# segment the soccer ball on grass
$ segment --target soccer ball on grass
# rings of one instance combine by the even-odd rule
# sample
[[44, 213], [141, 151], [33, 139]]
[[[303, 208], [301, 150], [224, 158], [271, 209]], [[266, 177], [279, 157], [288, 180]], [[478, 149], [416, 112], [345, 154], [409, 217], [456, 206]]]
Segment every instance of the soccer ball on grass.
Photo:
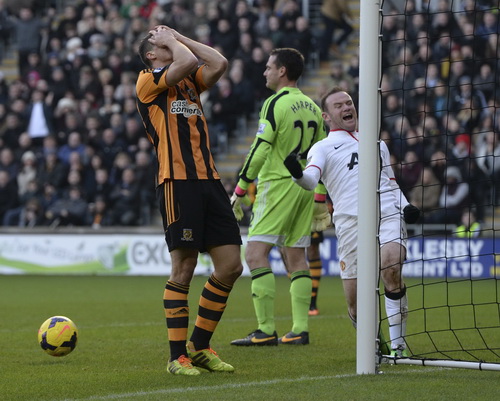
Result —
[[46, 320], [41, 326], [38, 332], [38, 341], [42, 349], [51, 356], [64, 356], [73, 351], [77, 344], [78, 330], [76, 326], [69, 318], [62, 316], [53, 316]]

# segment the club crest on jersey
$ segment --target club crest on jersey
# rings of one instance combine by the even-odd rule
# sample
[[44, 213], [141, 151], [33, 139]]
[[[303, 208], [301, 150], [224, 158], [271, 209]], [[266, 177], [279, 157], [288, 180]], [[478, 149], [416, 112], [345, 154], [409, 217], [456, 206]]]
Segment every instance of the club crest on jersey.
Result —
[[170, 111], [173, 114], [182, 114], [184, 117], [188, 118], [194, 115], [201, 116], [202, 112], [201, 111], [196, 103], [189, 104], [186, 100], [179, 100], [171, 102], [171, 106]]
[[195, 93], [194, 89], [190, 88], [188, 90], [187, 88], [187, 93], [189, 97], [190, 100], [194, 102], [195, 102], [197, 98], [196, 91]]
[[261, 123], [258, 128], [257, 135], [263, 134], [265, 129], [266, 125], [265, 123]]
[[181, 239], [183, 241], [191, 242], [194, 241], [193, 236], [193, 234], [192, 229], [183, 229], [183, 235]]
[[340, 261], [340, 267], [341, 271], [344, 271], [346, 267], [346, 263], [344, 261]]

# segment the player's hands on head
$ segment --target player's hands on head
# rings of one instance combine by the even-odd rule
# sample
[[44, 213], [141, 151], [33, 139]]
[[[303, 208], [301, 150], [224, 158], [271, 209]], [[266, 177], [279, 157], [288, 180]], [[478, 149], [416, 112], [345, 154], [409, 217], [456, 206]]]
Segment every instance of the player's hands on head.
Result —
[[408, 204], [403, 210], [403, 217], [405, 222], [409, 224], [411, 224], [416, 223], [419, 218], [421, 214], [421, 213], [420, 209], [415, 206], [411, 204]]
[[292, 152], [285, 158], [284, 163], [285, 166], [293, 177], [297, 179], [299, 179], [303, 176], [302, 167], [299, 162], [297, 154]]
[[157, 26], [149, 32], [151, 36], [149, 39], [149, 42], [154, 45], [160, 47], [168, 47], [168, 44], [175, 40], [176, 40], [175, 31], [168, 27], [164, 25], [159, 25], [161, 26]]

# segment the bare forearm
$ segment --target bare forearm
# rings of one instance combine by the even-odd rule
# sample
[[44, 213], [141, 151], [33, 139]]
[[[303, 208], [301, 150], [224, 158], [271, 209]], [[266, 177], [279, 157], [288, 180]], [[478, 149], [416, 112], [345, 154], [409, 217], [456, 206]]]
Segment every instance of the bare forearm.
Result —
[[206, 64], [206, 67], [204, 68], [203, 75], [205, 82], [208, 86], [214, 85], [226, 70], [228, 63], [227, 59], [219, 52], [211, 47], [191, 39], [183, 35], [176, 33], [176, 37], [178, 41], [186, 46], [189, 50]]
[[220, 53], [216, 50], [211, 47], [204, 44], [191, 39], [183, 35], [177, 33], [176, 36], [177, 40], [183, 44], [193, 52], [196, 56], [204, 61], [207, 65], [211, 65], [215, 66], [219, 64], [227, 63], [226, 58]]

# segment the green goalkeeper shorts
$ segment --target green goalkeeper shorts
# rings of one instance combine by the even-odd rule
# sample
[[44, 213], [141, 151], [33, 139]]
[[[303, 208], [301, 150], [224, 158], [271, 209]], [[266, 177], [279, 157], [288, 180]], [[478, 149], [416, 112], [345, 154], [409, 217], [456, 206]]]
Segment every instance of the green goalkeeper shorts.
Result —
[[258, 241], [272, 244], [279, 246], [307, 248], [310, 244], [311, 224], [313, 211], [314, 193], [303, 189], [296, 184], [289, 178], [261, 182], [257, 183], [257, 194], [252, 210], [252, 216], [248, 233], [248, 241]]

